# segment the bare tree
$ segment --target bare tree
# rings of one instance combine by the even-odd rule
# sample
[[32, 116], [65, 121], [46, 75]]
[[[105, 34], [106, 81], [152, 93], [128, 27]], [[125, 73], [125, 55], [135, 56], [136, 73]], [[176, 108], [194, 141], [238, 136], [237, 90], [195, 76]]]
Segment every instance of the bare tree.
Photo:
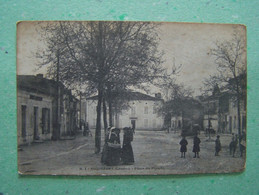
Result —
[[[116, 86], [120, 83], [124, 83], [125, 89], [131, 86], [142, 88], [144, 83], [150, 83], [154, 82], [155, 78], [159, 77], [163, 74], [164, 70], [161, 65], [162, 59], [162, 53], [157, 50], [158, 40], [157, 32], [155, 31], [157, 24], [145, 22], [106, 22], [101, 21], [97, 22], [62, 22], [44, 23], [41, 30], [46, 47], [45, 50], [37, 53], [37, 57], [42, 58], [42, 63], [38, 66], [50, 65], [48, 68], [48, 75], [55, 78], [58, 74], [61, 81], [67, 86], [73, 89], [79, 84], [85, 86], [85, 90], [90, 92], [98, 94], [97, 112], [97, 118], [95, 134], [95, 152], [100, 153], [101, 137], [101, 107], [103, 101], [103, 108], [106, 108], [104, 101], [108, 96], [109, 90], [113, 91], [110, 85]], [[57, 51], [59, 63], [57, 61]], [[57, 68], [57, 63], [60, 66]]]
[[216, 79], [218, 84], [227, 89], [233, 94], [236, 100], [237, 105], [238, 125], [239, 143], [240, 145], [241, 133], [241, 116], [240, 111], [241, 101], [242, 99], [246, 105], [246, 44], [245, 35], [235, 32], [231, 40], [229, 41], [220, 42], [216, 43], [215, 48], [211, 50], [211, 54], [215, 57], [215, 62], [218, 67], [218, 75], [211, 78]]

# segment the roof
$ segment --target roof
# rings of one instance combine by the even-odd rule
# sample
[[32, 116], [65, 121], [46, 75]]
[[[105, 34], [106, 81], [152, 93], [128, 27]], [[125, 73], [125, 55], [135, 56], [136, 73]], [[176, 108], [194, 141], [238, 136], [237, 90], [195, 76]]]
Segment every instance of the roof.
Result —
[[[43, 78], [43, 75], [17, 75], [17, 87], [18, 91], [20, 89], [25, 90], [31, 92], [40, 93], [50, 95], [56, 95], [57, 93], [57, 82], [53, 80], [45, 78]], [[64, 88], [63, 84], [60, 83], [60, 87], [63, 88]]]
[[[156, 101], [160, 101], [163, 99], [156, 97], [155, 97], [145, 94], [138, 92], [134, 92], [131, 91], [127, 92], [127, 99], [131, 101], [134, 100], [145, 100]], [[96, 96], [94, 96], [86, 98], [86, 100], [97, 100], [98, 98], [97, 94]]]

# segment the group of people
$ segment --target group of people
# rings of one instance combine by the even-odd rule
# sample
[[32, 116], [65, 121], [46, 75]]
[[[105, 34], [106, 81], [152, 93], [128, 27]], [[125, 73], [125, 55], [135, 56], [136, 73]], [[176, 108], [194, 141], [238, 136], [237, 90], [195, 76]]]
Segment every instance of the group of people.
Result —
[[113, 127], [109, 127], [106, 132], [105, 141], [103, 148], [101, 160], [102, 163], [109, 166], [113, 166], [121, 164], [128, 165], [130, 165], [134, 163], [134, 158], [133, 151], [131, 143], [133, 140], [134, 129], [130, 127], [127, 127], [123, 128], [123, 134], [124, 132], [123, 139], [123, 143], [121, 148], [120, 135], [120, 129], [118, 128]]
[[[194, 157], [192, 158], [197, 158], [195, 157], [199, 158], [200, 146], [201, 141], [200, 140], [197, 135], [195, 135], [193, 141], [193, 147]], [[187, 151], [187, 149], [188, 141], [187, 141], [185, 136], [183, 136], [179, 144], [181, 145], [180, 150], [181, 154], [181, 158], [185, 158], [185, 154]]]
[[[193, 139], [193, 148], [192, 152], [194, 153], [194, 157], [192, 158], [199, 158], [200, 146], [201, 140], [199, 139], [197, 134], [196, 134]], [[233, 134], [232, 139], [232, 140], [229, 146], [230, 154], [234, 157], [236, 150], [238, 142], [238, 136]], [[185, 136], [182, 136], [182, 138], [179, 144], [181, 145], [180, 150], [181, 154], [181, 158], [185, 158], [185, 154], [187, 151], [187, 147], [188, 143]], [[221, 151], [221, 146], [220, 137], [218, 134], [217, 137], [215, 141], [215, 156], [219, 156], [219, 152]], [[241, 141], [246, 139], [243, 137], [241, 137], [240, 142], [240, 156], [242, 157], [245, 150], [245, 144], [241, 143], [243, 142]]]
[[[229, 145], [230, 155], [232, 155], [234, 158], [236, 150], [237, 149], [238, 141], [238, 135], [232, 134], [232, 140]], [[240, 137], [240, 143], [239, 145], [240, 149], [239, 147], [240, 152], [240, 156], [242, 157], [245, 150], [246, 149], [245, 144], [246, 136], [245, 138], [245, 134], [243, 131], [242, 134]]]

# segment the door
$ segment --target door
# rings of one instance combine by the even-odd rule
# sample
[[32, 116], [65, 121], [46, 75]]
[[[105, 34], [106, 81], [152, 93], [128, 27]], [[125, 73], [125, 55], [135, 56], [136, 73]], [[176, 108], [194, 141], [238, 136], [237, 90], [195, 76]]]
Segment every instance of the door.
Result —
[[22, 138], [24, 138], [25, 140], [26, 136], [26, 106], [24, 105], [22, 105]]
[[134, 130], [136, 127], [136, 120], [131, 120], [131, 125]]
[[41, 121], [42, 125], [42, 134], [47, 133], [51, 132], [50, 131], [50, 110], [47, 108], [42, 108], [42, 123]]
[[42, 123], [41, 121], [42, 125], [42, 133], [43, 135], [46, 131], [46, 109], [44, 108], [42, 108]]
[[33, 117], [34, 121], [34, 136], [33, 134], [34, 140], [38, 140], [39, 139], [38, 132], [38, 107], [34, 107], [34, 113]]

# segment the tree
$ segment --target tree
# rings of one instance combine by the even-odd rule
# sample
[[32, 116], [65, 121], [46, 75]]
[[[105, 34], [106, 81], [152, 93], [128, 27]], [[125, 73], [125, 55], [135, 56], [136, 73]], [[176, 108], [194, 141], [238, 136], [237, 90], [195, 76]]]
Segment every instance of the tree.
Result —
[[219, 42], [214, 46], [216, 47], [211, 50], [211, 54], [215, 57], [215, 62], [218, 67], [218, 75], [214, 77], [223, 88], [227, 89], [234, 95], [237, 105], [238, 124], [239, 144], [241, 140], [241, 116], [240, 111], [241, 99], [246, 103], [246, 47], [245, 34], [242, 34], [235, 31], [230, 41]]
[[165, 118], [165, 122], [167, 126], [170, 125], [172, 115], [173, 116], [182, 116], [184, 109], [184, 105], [187, 99], [190, 99], [192, 96], [193, 92], [190, 88], [186, 88], [183, 84], [177, 84], [172, 80], [168, 83], [167, 87], [167, 91], [170, 91], [169, 98], [162, 106], [159, 110], [159, 111]]
[[109, 95], [115, 87], [122, 83], [125, 90], [131, 86], [142, 88], [144, 83], [153, 83], [156, 77], [162, 77], [164, 70], [161, 65], [162, 59], [162, 53], [158, 51], [158, 36], [156, 32], [157, 24], [146, 22], [108, 22], [100, 21], [98, 22], [62, 22], [42, 23], [41, 28], [42, 36], [45, 43], [44, 51], [38, 52], [36, 56], [43, 60], [39, 65], [40, 67], [48, 65], [48, 75], [55, 78], [57, 74], [57, 58], [55, 54], [58, 52], [59, 56], [59, 78], [66, 86], [73, 89], [80, 85], [85, 86], [85, 90], [92, 94], [97, 93], [98, 97], [97, 110], [97, 118], [95, 134], [95, 152], [100, 153], [101, 131], [101, 107], [103, 102], [103, 108], [106, 109], [105, 99], [109, 99]]

